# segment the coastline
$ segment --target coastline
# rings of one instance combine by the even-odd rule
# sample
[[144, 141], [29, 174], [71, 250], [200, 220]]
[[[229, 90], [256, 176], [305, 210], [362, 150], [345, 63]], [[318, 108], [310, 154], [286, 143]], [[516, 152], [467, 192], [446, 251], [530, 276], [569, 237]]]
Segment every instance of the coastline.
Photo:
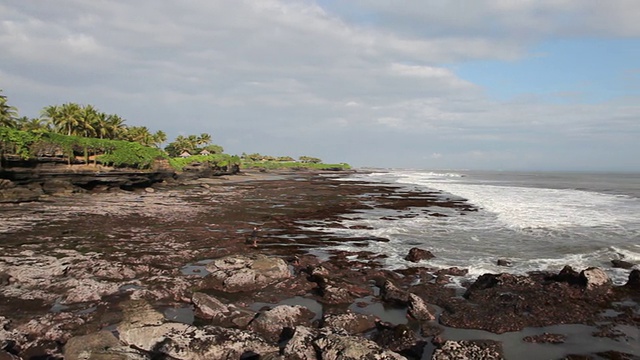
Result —
[[[317, 313], [307, 325], [315, 329], [325, 322], [328, 315], [362, 313], [382, 318], [383, 322], [363, 332], [363, 338], [377, 339], [383, 349], [403, 349], [384, 339], [389, 330], [401, 325], [409, 327], [414, 335], [412, 346], [421, 345], [420, 358], [428, 358], [448, 340], [464, 338], [471, 334], [454, 328], [476, 322], [477, 329], [492, 326], [493, 332], [541, 334], [528, 328], [534, 323], [540, 330], [556, 324], [594, 324], [595, 319], [613, 324], [607, 332], [605, 327], [599, 329], [614, 342], [634, 334], [617, 334], [616, 327], [637, 325], [638, 316], [628, 307], [612, 304], [623, 298], [638, 299], [638, 289], [621, 292], [607, 284], [604, 292], [589, 292], [581, 283], [570, 284], [580, 276], [566, 271], [564, 280], [552, 284], [559, 295], [593, 299], [579, 304], [580, 311], [571, 314], [571, 302], [545, 305], [552, 316], [545, 319], [527, 319], [522, 314], [536, 309], [524, 309], [529, 299], [501, 298], [500, 305], [514, 314], [498, 318], [501, 324], [482, 324], [484, 314], [474, 314], [467, 306], [470, 301], [492, 303], [491, 292], [508, 290], [524, 297], [530, 290], [544, 285], [544, 274], [529, 280], [513, 276], [505, 276], [476, 287], [464, 301], [449, 285], [452, 277], [465, 269], [429, 270], [427, 259], [422, 267], [392, 271], [384, 269], [377, 260], [383, 255], [367, 251], [348, 253], [336, 250], [327, 252], [327, 259], [312, 255], [315, 248], [332, 244], [384, 242], [385, 238], [342, 238], [313, 230], [316, 223], [338, 227], [340, 215], [371, 207], [372, 199], [377, 206], [393, 209], [426, 206], [434, 203], [464, 209], [469, 206], [461, 202], [443, 200], [432, 193], [402, 192], [395, 186], [338, 181], [313, 171], [258, 172], [250, 171], [240, 175], [190, 180], [178, 185], [160, 185], [132, 192], [121, 191], [53, 197], [44, 203], [2, 204], [3, 227], [0, 236], [4, 254], [0, 262], [3, 279], [1, 313], [6, 316], [4, 337], [32, 337], [35, 341], [22, 341], [20, 346], [44, 349], [46, 343], [54, 348], [51, 357], [64, 351], [62, 345], [74, 337], [112, 329], [125, 321], [128, 300], [144, 301], [168, 317], [201, 326], [211, 323], [212, 319], [201, 319], [194, 303], [194, 293], [204, 292], [227, 304], [254, 311], [256, 319], [266, 312], [261, 307], [284, 303], [292, 305], [306, 304]], [[241, 255], [252, 257], [260, 255], [285, 260], [292, 276], [257, 289], [235, 292], [221, 291], [221, 285], [211, 278], [211, 263], [220, 258]], [[437, 318], [427, 321], [407, 320], [407, 293], [416, 294], [437, 310]], [[500, 338], [508, 359], [513, 347], [540, 349], [551, 346], [549, 354], [571, 354], [562, 350], [562, 345], [528, 345], [515, 335], [510, 338], [486, 333], [479, 339]], [[246, 241], [254, 227], [259, 227], [258, 247], [254, 248]], [[390, 295], [387, 280], [399, 288], [398, 296]], [[610, 311], [621, 312], [614, 317], [598, 314]], [[464, 320], [455, 316], [462, 313], [472, 314]], [[558, 328], [570, 335], [579, 330]], [[542, 294], [532, 294], [532, 301], [537, 301]], [[580, 349], [566, 345], [567, 352]]]

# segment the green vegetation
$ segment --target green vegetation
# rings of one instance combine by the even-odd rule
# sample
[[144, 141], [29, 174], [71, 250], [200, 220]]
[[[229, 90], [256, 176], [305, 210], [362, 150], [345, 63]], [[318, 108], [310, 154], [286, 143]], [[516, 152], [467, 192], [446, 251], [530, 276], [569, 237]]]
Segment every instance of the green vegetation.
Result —
[[183, 158], [179, 157], [174, 158], [170, 158], [169, 162], [171, 166], [175, 169], [180, 171], [184, 169], [184, 167], [194, 163], [207, 163], [211, 164], [215, 168], [227, 168], [230, 166], [236, 165], [240, 166], [241, 162], [239, 157], [226, 154], [213, 154], [209, 155], [196, 155], [188, 157]]
[[7, 155], [13, 155], [25, 159], [44, 157], [54, 157], [65, 158], [69, 164], [75, 163], [80, 159], [86, 164], [126, 167], [145, 169], [151, 168], [156, 160], [168, 159], [171, 166], [179, 171], [193, 163], [209, 163], [212, 167], [221, 169], [237, 166], [266, 169], [306, 169], [331, 170], [350, 169], [348, 164], [323, 164], [320, 158], [301, 156], [298, 161], [289, 156], [274, 157], [257, 154], [244, 154], [240, 157], [226, 154], [221, 146], [213, 144], [211, 135], [207, 134], [179, 136], [162, 150], [161, 145], [167, 141], [167, 135], [162, 131], [152, 132], [145, 126], [127, 126], [124, 119], [118, 115], [101, 112], [93, 106], [74, 103], [47, 106], [42, 109], [40, 118], [19, 117], [17, 108], [8, 104], [7, 98], [0, 88], [0, 161]]
[[78, 154], [84, 155], [85, 161], [88, 165], [90, 155], [94, 155], [94, 165], [98, 162], [108, 166], [125, 167], [133, 167], [143, 169], [150, 168], [156, 159], [167, 159], [166, 154], [159, 149], [145, 146], [135, 142], [81, 137], [64, 135], [42, 130], [23, 131], [0, 126], [0, 146], [2, 153], [18, 155], [24, 159], [47, 156], [57, 156], [66, 157], [70, 164]]
[[344, 163], [336, 164], [314, 163], [291, 162], [269, 161], [254, 161], [246, 160], [241, 163], [241, 168], [251, 168], [272, 170], [283, 169], [298, 169], [321, 170], [347, 170], [351, 169], [350, 165]]

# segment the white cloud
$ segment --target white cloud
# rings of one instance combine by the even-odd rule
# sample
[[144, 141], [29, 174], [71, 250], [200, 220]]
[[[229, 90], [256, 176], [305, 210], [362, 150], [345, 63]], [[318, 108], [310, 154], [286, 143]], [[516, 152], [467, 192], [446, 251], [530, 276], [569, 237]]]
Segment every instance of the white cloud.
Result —
[[[0, 49], [0, 83], [5, 91], [27, 115], [35, 116], [44, 105], [73, 101], [96, 104], [101, 110], [123, 114], [131, 123], [165, 129], [169, 134], [211, 131], [229, 151], [287, 152], [292, 143], [337, 156], [336, 161], [359, 161], [360, 157], [376, 158], [384, 142], [392, 153], [405, 147], [420, 148], [434, 160], [458, 161], [442, 148], [449, 146], [465, 147], [501, 144], [579, 141], [611, 137], [626, 139], [640, 134], [638, 121], [640, 99], [632, 97], [595, 104], [571, 102], [556, 105], [534, 97], [503, 102], [488, 99], [480, 87], [459, 77], [447, 64], [478, 59], [514, 60], [528, 55], [529, 45], [548, 36], [640, 36], [639, 3], [628, 1], [603, 2], [570, 0], [556, 1], [405, 1], [402, 6], [390, 1], [358, 0], [333, 3], [334, 8], [324, 8], [311, 1], [266, 0], [172, 1], [96, 1], [62, 0], [58, 2], [24, 1], [0, 4]], [[351, 20], [346, 9], [355, 6], [360, 18]], [[472, 157], [471, 148], [458, 151]]]

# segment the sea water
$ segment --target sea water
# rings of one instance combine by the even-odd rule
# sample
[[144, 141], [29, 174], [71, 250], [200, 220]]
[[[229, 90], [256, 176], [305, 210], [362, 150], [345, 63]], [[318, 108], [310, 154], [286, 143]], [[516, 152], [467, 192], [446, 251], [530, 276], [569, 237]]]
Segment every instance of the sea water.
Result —
[[[400, 268], [410, 266], [426, 266], [439, 268], [458, 267], [469, 269], [468, 278], [474, 278], [485, 273], [509, 272], [519, 274], [540, 270], [558, 271], [567, 264], [579, 271], [588, 267], [600, 267], [606, 271], [616, 284], [623, 284], [627, 280], [630, 270], [612, 268], [611, 260], [620, 259], [636, 264], [640, 263], [640, 174], [534, 173], [454, 171], [385, 170], [352, 174], [346, 180], [396, 185], [399, 191], [441, 191], [444, 198], [463, 199], [479, 211], [465, 212], [451, 208], [435, 207], [431, 210], [448, 216], [434, 217], [410, 208], [403, 212], [415, 215], [404, 219], [399, 211], [376, 208], [344, 216], [342, 222], [347, 228], [357, 226], [357, 229], [317, 229], [347, 236], [375, 236], [390, 239], [387, 243], [371, 242], [367, 248], [351, 246], [347, 243], [340, 246], [340, 250], [367, 250], [388, 255], [383, 264], [389, 268]], [[418, 264], [407, 262], [404, 258], [412, 246], [430, 250], [436, 257]], [[498, 267], [497, 259], [508, 259], [512, 267]]]

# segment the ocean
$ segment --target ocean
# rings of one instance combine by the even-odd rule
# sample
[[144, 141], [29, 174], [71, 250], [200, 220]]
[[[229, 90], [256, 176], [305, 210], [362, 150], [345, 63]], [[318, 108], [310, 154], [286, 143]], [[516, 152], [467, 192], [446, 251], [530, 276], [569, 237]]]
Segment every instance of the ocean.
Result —
[[[506, 272], [518, 274], [541, 270], [558, 271], [567, 264], [579, 271], [589, 267], [599, 267], [605, 270], [616, 284], [623, 284], [627, 281], [630, 270], [614, 268], [610, 260], [620, 259], [636, 264], [640, 263], [640, 174], [531, 172], [374, 170], [349, 175], [348, 180], [389, 184], [410, 190], [441, 191], [444, 197], [463, 199], [479, 211], [463, 212], [446, 208], [433, 209], [447, 217], [417, 216], [404, 218], [397, 210], [373, 209], [343, 216], [344, 227], [365, 226], [369, 229], [317, 229], [346, 236], [375, 236], [390, 239], [388, 243], [372, 242], [367, 249], [346, 244], [339, 246], [339, 250], [356, 251], [367, 250], [388, 255], [383, 264], [390, 269], [411, 266], [426, 266], [440, 268], [459, 267], [469, 269], [468, 279], [474, 279], [481, 274]], [[403, 260], [412, 246], [430, 250], [436, 257], [423, 263], [413, 263]], [[505, 267], [496, 265], [499, 258], [509, 260], [513, 266]], [[395, 216], [395, 220], [389, 221], [388, 216]], [[408, 208], [407, 214], [416, 211]]]

